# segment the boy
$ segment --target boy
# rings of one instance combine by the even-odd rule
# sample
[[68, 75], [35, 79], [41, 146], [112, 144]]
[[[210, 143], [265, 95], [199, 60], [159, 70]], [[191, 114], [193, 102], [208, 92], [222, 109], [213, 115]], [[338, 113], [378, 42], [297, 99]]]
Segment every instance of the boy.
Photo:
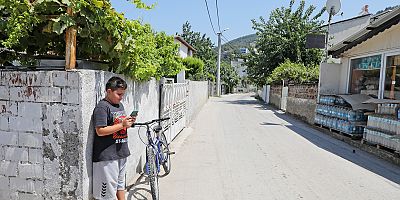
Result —
[[125, 93], [127, 86], [126, 82], [122, 79], [118, 77], [111, 77], [106, 84], [106, 97], [98, 103], [93, 112], [93, 119], [96, 135], [95, 133], [93, 148], [93, 195], [95, 199], [125, 200], [125, 169], [127, 158], [130, 154], [128, 146], [127, 129], [132, 126], [136, 119], [136, 117], [126, 116], [123, 105], [120, 103]]

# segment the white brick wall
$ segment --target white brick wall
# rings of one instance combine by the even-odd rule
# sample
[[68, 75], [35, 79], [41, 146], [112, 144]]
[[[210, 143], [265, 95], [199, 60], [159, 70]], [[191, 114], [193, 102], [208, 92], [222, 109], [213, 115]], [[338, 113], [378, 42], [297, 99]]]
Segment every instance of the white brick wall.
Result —
[[21, 178], [30, 178], [43, 179], [43, 165], [35, 164], [19, 164], [18, 167], [18, 173], [19, 171], [18, 177]]
[[0, 101], [0, 115], [4, 115], [6, 116], [13, 115], [17, 115], [17, 103], [8, 101]]
[[8, 131], [9, 129], [9, 118], [6, 116], [0, 116], [0, 130]]
[[18, 139], [19, 146], [30, 147], [42, 148], [43, 144], [43, 138], [42, 134], [28, 133], [19, 133], [19, 141]]
[[75, 88], [66, 87], [62, 89], [62, 103], [76, 104], [80, 104], [80, 98], [79, 89]]
[[44, 198], [42, 196], [34, 194], [22, 193], [19, 194], [19, 199], [22, 200], [43, 200]]
[[4, 147], [3, 149], [2, 145], [0, 145], [0, 161], [3, 161], [5, 158]]
[[27, 85], [27, 74], [26, 72], [14, 71], [12, 72], [4, 72], [6, 75], [6, 79], [5, 81], [9, 84], [7, 85], [14, 86], [22, 86]]
[[0, 86], [0, 100], [9, 100], [10, 97], [9, 88], [8, 86]]
[[45, 86], [47, 87], [52, 86], [52, 78], [53, 80], [52, 72], [50, 71], [46, 71], [44, 72], [27, 72], [27, 85], [30, 86], [41, 86], [41, 87]]
[[67, 73], [60, 71], [55, 71], [52, 73], [53, 85], [59, 87], [63, 87], [68, 86], [68, 80], [67, 76], [68, 77]]
[[5, 156], [5, 160], [10, 161], [28, 161], [28, 150], [27, 148], [13, 147], [4, 146], [3, 149], [4, 147]]
[[61, 92], [61, 88], [57, 87], [49, 87], [48, 90], [48, 97], [47, 102], [56, 102], [61, 103], [61, 97], [62, 99]]
[[30, 148], [28, 151], [28, 159], [29, 163], [33, 163], [33, 164], [37, 163], [39, 164], [43, 164], [43, 150], [41, 149], [34, 149]]
[[35, 192], [35, 181], [33, 180], [28, 180], [20, 178], [16, 178], [12, 177], [10, 179], [10, 190], [15, 191], [27, 192], [31, 193]]
[[[9, 190], [9, 178], [7, 177], [0, 177], [0, 192], [3, 191]], [[3, 199], [4, 199], [6, 198], [1, 198]], [[1, 194], [0, 196], [1, 197]]]
[[0, 131], [0, 145], [17, 145], [18, 143], [18, 134], [16, 133], [10, 132]]
[[[10, 90], [10, 101], [24, 101], [25, 99], [25, 93], [26, 87], [11, 87], [9, 88]], [[34, 99], [32, 95], [31, 101], [35, 100]]]
[[[77, 177], [65, 180], [70, 188], [66, 190], [62, 185], [60, 173], [68, 173], [68, 163], [61, 164], [60, 155], [64, 150], [61, 144], [69, 141], [64, 141], [64, 133], [71, 132], [77, 133], [78, 128], [80, 128], [81, 112], [77, 105], [81, 103], [80, 96], [80, 72], [71, 71], [25, 72], [10, 72], [0, 71], [0, 199], [13, 199], [17, 200], [28, 199], [33, 200], [51, 198], [62, 199], [60, 188], [64, 188], [66, 193], [74, 188]], [[44, 150], [43, 145], [46, 140], [51, 141], [51, 148]], [[44, 181], [48, 182], [46, 187], [47, 191], [44, 195]], [[44, 169], [48, 170], [46, 179]], [[47, 158], [48, 162], [44, 163]]]
[[2, 199], [6, 200], [11, 199], [10, 196], [10, 192], [7, 188], [7, 190], [1, 190], [0, 188], [0, 199]]
[[41, 133], [42, 131], [42, 120], [40, 119], [31, 119], [23, 117], [10, 117], [9, 120], [10, 121], [9, 126], [10, 126], [9, 129], [14, 131], [25, 132], [32, 132]]
[[18, 103], [18, 116], [30, 119], [33, 119], [42, 118], [42, 104], [38, 103], [23, 102], [19, 102], [21, 103]]
[[0, 71], [0, 86], [5, 85], [6, 85], [5, 77], [6, 77], [5, 73], [2, 71]]
[[17, 162], [6, 161], [2, 160], [4, 161], [0, 161], [0, 175], [9, 176], [17, 176]]
[[75, 88], [79, 88], [80, 82], [80, 77], [78, 72], [68, 72], [68, 86], [71, 87]]

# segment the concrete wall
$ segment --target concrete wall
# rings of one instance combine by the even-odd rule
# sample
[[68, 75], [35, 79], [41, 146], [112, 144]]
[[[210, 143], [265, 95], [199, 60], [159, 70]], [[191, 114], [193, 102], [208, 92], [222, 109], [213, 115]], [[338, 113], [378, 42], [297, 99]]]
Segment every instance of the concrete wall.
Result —
[[338, 94], [341, 81], [341, 79], [337, 77], [341, 77], [341, 71], [342, 65], [338, 64], [321, 63], [320, 68], [319, 85], [320, 83], [320, 94]]
[[[108, 72], [88, 70], [77, 70], [75, 71], [46, 71], [30, 72], [0, 71], [0, 199], [90, 199], [92, 191], [92, 149], [94, 133], [92, 122], [92, 113], [95, 106], [105, 95], [105, 83], [111, 76], [120, 76], [127, 81], [128, 87], [123, 102], [126, 111], [139, 110], [137, 121], [147, 121], [158, 117], [159, 82], [153, 80], [143, 83], [138, 83], [125, 77]], [[128, 159], [127, 181], [132, 184], [144, 167], [145, 153], [145, 146], [138, 137], [145, 138], [145, 130], [141, 128], [139, 134], [137, 128], [128, 129], [129, 146], [132, 154]], [[202, 89], [199, 94], [193, 91], [193, 99], [190, 113], [196, 113], [206, 101], [207, 93], [207, 84], [193, 84], [192, 89]]]
[[80, 110], [82, 99], [80, 95], [81, 89], [81, 77], [79, 72], [20, 72], [0, 71], [0, 95], [0, 157], [0, 199], [41, 199], [45, 197], [49, 199], [83, 199], [83, 183], [82, 178], [84, 150], [83, 146], [82, 123]]
[[[154, 80], [141, 83], [135, 82], [129, 78], [108, 72], [88, 70], [79, 70], [82, 82], [81, 92], [82, 102], [81, 112], [83, 125], [82, 126], [83, 129], [82, 133], [84, 140], [82, 144], [84, 148], [84, 154], [82, 175], [83, 179], [83, 195], [84, 199], [88, 199], [91, 195], [92, 181], [92, 148], [93, 144], [94, 130], [91, 119], [93, 110], [98, 101], [105, 97], [105, 84], [110, 77], [114, 76], [118, 76], [126, 80], [128, 86], [122, 103], [127, 113], [133, 110], [139, 110], [138, 114], [137, 121], [147, 121], [153, 119], [158, 118], [159, 83]], [[131, 153], [127, 163], [127, 183], [133, 183], [140, 173], [145, 162], [145, 146], [138, 137], [146, 138], [145, 129], [141, 129], [140, 133], [138, 133], [138, 128], [132, 128], [128, 130], [128, 142]]]
[[188, 105], [188, 109], [187, 124], [189, 124], [196, 116], [203, 106], [208, 100], [208, 81], [189, 81], [189, 90]]

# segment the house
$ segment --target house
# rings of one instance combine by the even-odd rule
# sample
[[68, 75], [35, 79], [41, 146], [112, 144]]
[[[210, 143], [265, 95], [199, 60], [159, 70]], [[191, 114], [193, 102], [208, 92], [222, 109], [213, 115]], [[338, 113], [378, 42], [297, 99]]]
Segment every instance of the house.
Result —
[[[185, 58], [189, 56], [193, 56], [193, 54], [196, 50], [188, 43], [181, 37], [179, 36], [175, 36], [173, 41], [180, 44], [179, 49], [179, 54], [181, 58]], [[177, 75], [176, 80], [177, 83], [181, 83], [185, 82], [185, 71], [183, 70]]]
[[[339, 63], [325, 63], [321, 64], [320, 79], [320, 94], [365, 94], [380, 99], [400, 99], [400, 7], [377, 15], [368, 15], [369, 19], [365, 25], [360, 24], [358, 27], [350, 28], [356, 30], [351, 34], [344, 34], [342, 30], [342, 36], [334, 41], [329, 48], [329, 54], [334, 58], [339, 58]], [[340, 35], [339, 30], [336, 35]]]

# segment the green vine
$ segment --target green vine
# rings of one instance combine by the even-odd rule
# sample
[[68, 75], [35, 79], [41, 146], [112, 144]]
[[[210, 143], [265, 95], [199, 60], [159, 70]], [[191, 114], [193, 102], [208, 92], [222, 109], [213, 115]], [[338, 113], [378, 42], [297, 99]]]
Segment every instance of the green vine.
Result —
[[[111, 71], [127, 75], [138, 80], [147, 80], [151, 77], [158, 78], [176, 74], [183, 69], [182, 62], [178, 55], [178, 46], [174, 42], [173, 36], [169, 36], [162, 32], [158, 33], [154, 32], [149, 24], [143, 24], [137, 20], [127, 20], [123, 14], [114, 11], [109, 0], [24, 0], [0, 0], [0, 8], [2, 20], [0, 20], [0, 45], [16, 52], [22, 52], [32, 58], [37, 55], [65, 56], [65, 32], [68, 27], [74, 27], [78, 30], [77, 39], [77, 58], [108, 62]], [[3, 53], [0, 57], [0, 64], [21, 59], [18, 54], [3, 56]], [[132, 0], [131, 2], [141, 9], [152, 9], [155, 5], [148, 6], [140, 0]], [[67, 14], [67, 7], [72, 8], [72, 15]]]

